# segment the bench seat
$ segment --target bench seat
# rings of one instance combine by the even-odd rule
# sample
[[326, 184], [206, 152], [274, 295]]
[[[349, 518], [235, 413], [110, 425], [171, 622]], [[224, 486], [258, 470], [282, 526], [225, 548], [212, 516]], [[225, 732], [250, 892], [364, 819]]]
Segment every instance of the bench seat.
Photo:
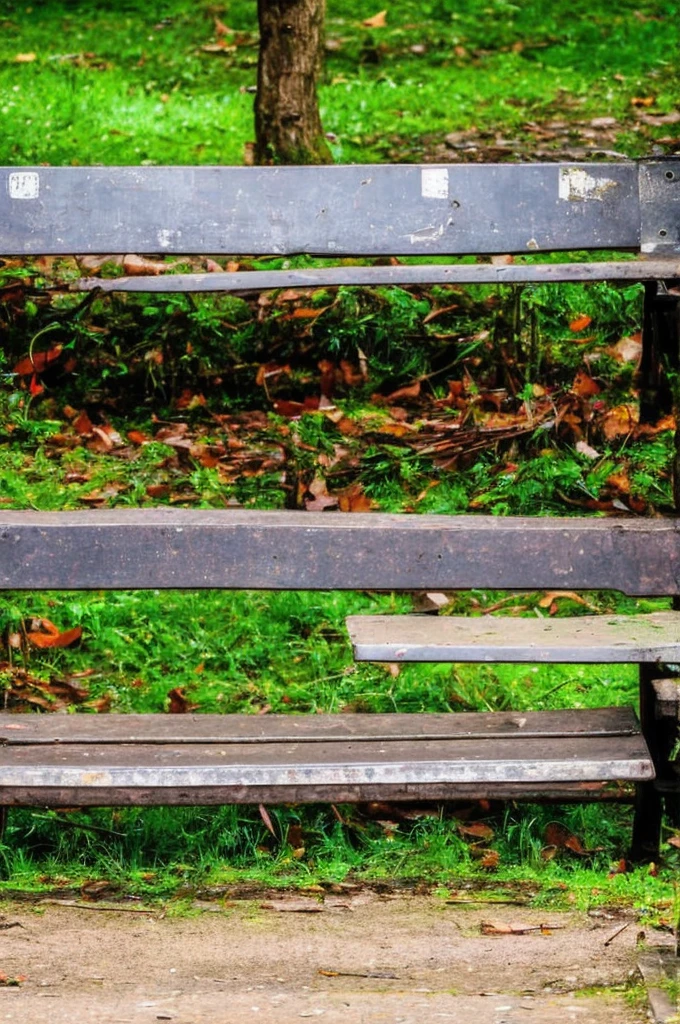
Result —
[[595, 794], [624, 796], [620, 784], [654, 779], [654, 767], [634, 714], [629, 708], [503, 713], [265, 716], [221, 715], [64, 715], [0, 714], [0, 804], [86, 805], [254, 802], [284, 803], [295, 802], [541, 796], [547, 792], [567, 798]]
[[369, 615], [348, 617], [347, 625], [356, 661], [408, 662], [605, 663], [680, 663], [680, 612], [661, 612], [641, 615], [592, 615], [569, 618], [526, 618], [481, 616], [476, 617], [414, 615]]

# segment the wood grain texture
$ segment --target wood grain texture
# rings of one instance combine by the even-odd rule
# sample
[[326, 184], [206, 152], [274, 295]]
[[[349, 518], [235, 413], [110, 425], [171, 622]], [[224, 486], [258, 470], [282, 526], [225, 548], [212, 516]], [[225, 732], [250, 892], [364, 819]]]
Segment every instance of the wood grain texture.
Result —
[[568, 618], [519, 618], [507, 616], [479, 616], [475, 617], [412, 615], [388, 616], [355, 616], [348, 618], [347, 625], [356, 660], [362, 661], [421, 662], [632, 663], [680, 662], [680, 612], [664, 612], [645, 615], [593, 615]]
[[0, 511], [0, 589], [224, 588], [229, 589], [381, 589], [392, 590], [492, 588], [497, 589], [615, 589], [631, 595], [674, 595], [680, 593], [680, 529], [675, 519], [605, 519], [395, 515], [226, 510], [185, 510], [159, 508], [139, 510], [121, 509], [55, 513]]

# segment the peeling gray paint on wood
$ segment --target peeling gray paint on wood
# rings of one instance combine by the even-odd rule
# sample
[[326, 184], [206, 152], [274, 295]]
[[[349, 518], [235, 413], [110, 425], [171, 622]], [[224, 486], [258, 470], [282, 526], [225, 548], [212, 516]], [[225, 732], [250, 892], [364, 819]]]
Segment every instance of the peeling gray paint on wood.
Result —
[[[639, 246], [640, 232], [637, 167], [632, 162], [607, 164], [445, 165], [384, 165], [317, 167], [132, 167], [0, 168], [0, 253], [7, 255], [112, 253], [227, 254], [403, 255], [494, 253], [583, 249], [634, 249]], [[585, 189], [578, 203], [560, 194], [565, 181], [607, 181], [607, 188]]]

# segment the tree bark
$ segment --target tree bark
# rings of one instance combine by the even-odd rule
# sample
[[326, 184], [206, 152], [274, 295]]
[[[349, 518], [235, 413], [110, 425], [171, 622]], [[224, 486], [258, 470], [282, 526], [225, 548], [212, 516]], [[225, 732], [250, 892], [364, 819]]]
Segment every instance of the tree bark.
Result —
[[260, 29], [260, 45], [257, 92], [255, 104], [255, 125], [256, 135], [255, 160], [257, 164], [323, 164], [332, 162], [332, 157], [324, 136], [318, 108], [317, 83], [321, 67], [325, 0], [258, 0], [258, 14]]

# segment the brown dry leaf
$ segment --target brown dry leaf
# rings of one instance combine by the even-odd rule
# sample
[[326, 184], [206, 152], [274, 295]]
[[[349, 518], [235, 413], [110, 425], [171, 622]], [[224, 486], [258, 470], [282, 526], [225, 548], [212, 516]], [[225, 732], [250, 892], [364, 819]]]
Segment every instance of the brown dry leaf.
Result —
[[593, 605], [576, 592], [570, 591], [551, 591], [545, 593], [543, 597], [539, 600], [538, 604], [540, 608], [549, 608], [554, 601], [561, 599], [567, 599], [579, 604], [594, 612], [598, 612], [597, 607]]
[[141, 445], [147, 443], [152, 439], [149, 436], [138, 430], [131, 430], [127, 432], [127, 439], [136, 445]]
[[323, 912], [324, 908], [323, 904], [315, 900], [310, 899], [292, 900], [275, 900], [260, 904], [260, 909], [274, 911], [282, 913], [319, 913]]
[[58, 647], [59, 648], [69, 646], [81, 638], [82, 634], [82, 627], [76, 627], [62, 633], [49, 619], [33, 620], [33, 628], [26, 633], [27, 639], [36, 647], [43, 649]]
[[557, 822], [550, 822], [546, 828], [544, 834], [547, 845], [568, 849], [579, 856], [586, 856], [593, 852], [585, 849], [580, 839], [569, 831], [565, 826]]
[[197, 705], [191, 703], [185, 695], [183, 688], [177, 687], [170, 690], [167, 695], [169, 699], [168, 713], [173, 714], [185, 714], [195, 709]]
[[21, 53], [17, 54], [14, 58], [14, 63], [29, 63], [34, 62], [37, 58], [36, 53], [32, 52], [25, 53]]
[[638, 107], [651, 107], [656, 101], [656, 97], [652, 96], [646, 97], [632, 97], [630, 101], [631, 105]]
[[261, 818], [265, 826], [275, 839], [277, 837], [273, 824], [271, 818], [265, 806], [261, 802], [258, 806], [258, 810]]
[[341, 492], [338, 493], [337, 498], [339, 509], [343, 512], [371, 512], [375, 507], [373, 500], [366, 495], [360, 482], [355, 484]]
[[573, 320], [569, 324], [569, 329], [574, 333], [579, 333], [589, 326], [592, 321], [591, 317], [585, 314], [583, 314]]
[[323, 511], [330, 508], [334, 509], [338, 507], [339, 501], [336, 496], [331, 496], [328, 492], [325, 480], [320, 477], [315, 477], [307, 488], [307, 494], [312, 497], [305, 496], [304, 501], [305, 509], [309, 511]]
[[171, 492], [171, 487], [167, 484], [151, 484], [146, 487], [145, 492], [150, 498], [164, 498], [169, 496]]
[[156, 276], [165, 273], [173, 268], [178, 264], [174, 263], [170, 264], [162, 262], [149, 260], [136, 254], [125, 254], [123, 261], [123, 269], [128, 276], [140, 276], [147, 275]]
[[13, 367], [13, 372], [21, 376], [27, 376], [44, 372], [50, 364], [54, 362], [61, 354], [63, 350], [63, 346], [61, 344], [40, 352], [34, 352], [30, 355], [23, 358]]
[[623, 404], [607, 410], [602, 419], [602, 428], [604, 435], [607, 440], [612, 440], [618, 437], [630, 434], [635, 428], [638, 422], [638, 412], [637, 408], [629, 404]]
[[483, 921], [479, 924], [482, 935], [522, 935], [533, 932], [544, 930], [544, 925], [513, 924], [500, 921]]
[[619, 492], [620, 494], [629, 495], [631, 487], [631, 482], [626, 472], [622, 470], [621, 472], [612, 474], [607, 478], [606, 482], [607, 486]]
[[668, 839], [668, 843], [672, 846], [680, 849], [680, 832], [676, 833]]
[[621, 338], [619, 341], [605, 349], [606, 353], [618, 362], [623, 363], [639, 363], [642, 353], [642, 336], [640, 332], [628, 337]]
[[463, 836], [485, 841], [490, 841], [494, 836], [494, 830], [489, 826], [481, 822], [474, 822], [470, 824], [458, 824], [458, 830]]
[[484, 855], [479, 862], [481, 868], [488, 870], [496, 870], [500, 865], [500, 854], [495, 850], [489, 850], [484, 853]]
[[418, 398], [421, 392], [421, 381], [416, 381], [412, 384], [398, 389], [386, 397], [384, 400], [389, 403], [394, 403], [399, 401]]
[[387, 10], [383, 10], [372, 16], [363, 20], [362, 24], [364, 27], [375, 28], [381, 28], [386, 26], [387, 20]]
[[572, 392], [582, 398], [588, 398], [600, 393], [600, 388], [596, 381], [583, 370], [577, 372], [571, 388]]
[[218, 262], [213, 259], [209, 257], [205, 259], [205, 268], [207, 272], [212, 273], [222, 272], [223, 268]]
[[76, 433], [82, 436], [90, 434], [93, 429], [93, 425], [87, 412], [83, 409], [72, 421], [72, 426]]
[[281, 399], [277, 400], [273, 403], [274, 411], [278, 414], [287, 418], [293, 419], [297, 419], [305, 413], [318, 411], [319, 405], [319, 397], [308, 396], [303, 403]]
[[422, 323], [424, 325], [439, 317], [455, 310], [459, 308], [459, 304], [453, 304], [448, 306], [432, 310], [423, 318]]

